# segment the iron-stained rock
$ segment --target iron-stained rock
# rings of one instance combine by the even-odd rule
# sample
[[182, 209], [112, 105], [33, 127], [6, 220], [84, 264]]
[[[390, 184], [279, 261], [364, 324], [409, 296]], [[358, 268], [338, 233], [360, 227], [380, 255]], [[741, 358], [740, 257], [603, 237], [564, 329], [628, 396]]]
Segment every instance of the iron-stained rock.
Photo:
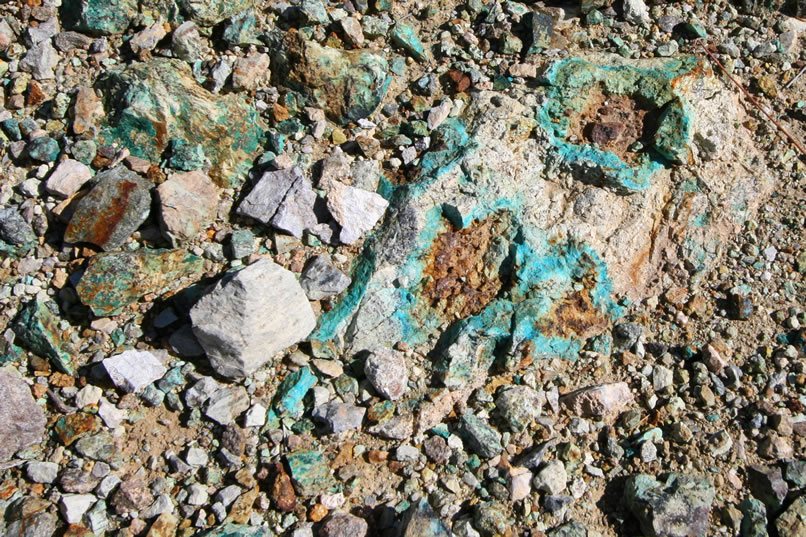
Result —
[[315, 326], [316, 320], [308, 300], [293, 274], [269, 260], [261, 260], [237, 272], [228, 274], [206, 295], [200, 299], [190, 312], [194, 333], [207, 354], [212, 366], [219, 374], [230, 377], [242, 377], [250, 374], [270, 360], [275, 353], [306, 338]]
[[255, 110], [241, 95], [216, 96], [200, 86], [195, 80], [188, 65], [180, 60], [158, 58], [145, 63], [134, 63], [124, 68], [107, 72], [98, 83], [105, 94], [108, 118], [102, 129], [102, 139], [107, 143], [117, 142], [128, 148], [133, 155], [158, 163], [172, 139], [182, 139], [192, 144], [200, 144], [212, 164], [209, 174], [217, 185], [231, 187], [239, 186], [244, 180], [253, 158], [259, 154], [262, 123]]
[[182, 250], [141, 250], [136, 252], [112, 252], [97, 254], [91, 258], [83, 275], [76, 286], [76, 290], [81, 301], [92, 309], [93, 313], [98, 316], [111, 316], [120, 314], [126, 307], [148, 294], [156, 293], [173, 284], [179, 279], [202, 271], [204, 260]]
[[301, 92], [315, 105], [323, 109], [332, 121], [343, 124], [365, 118], [372, 114], [383, 98], [391, 81], [386, 60], [378, 54], [367, 50], [347, 51], [321, 46], [315, 42], [306, 40], [299, 34], [292, 31], [276, 49], [277, 53], [272, 59], [272, 74], [276, 80]]
[[630, 477], [626, 483], [625, 498], [627, 506], [640, 523], [642, 531], [650, 537], [705, 537], [708, 533], [710, 511], [716, 492], [712, 484], [704, 479], [695, 476], [672, 473], [668, 475], [664, 483], [646, 474], [641, 474]]
[[98, 174], [89, 193], [80, 200], [65, 232], [64, 241], [70, 243], [88, 242], [109, 251], [119, 248], [128, 238], [147, 218], [150, 210], [151, 200], [150, 190], [151, 184], [123, 166], [119, 166], [111, 170]]
[[0, 462], [10, 459], [17, 451], [41, 441], [45, 430], [46, 418], [42, 409], [36, 405], [29, 386], [21, 379], [5, 371], [0, 371]]
[[72, 347], [62, 331], [58, 327], [59, 319], [52, 309], [58, 311], [58, 306], [54, 303], [48, 303], [35, 299], [28, 302], [22, 309], [14, 321], [13, 328], [19, 342], [33, 352], [41, 357], [50, 359], [54, 366], [62, 372], [69, 375], [74, 375], [74, 368], [71, 357]]

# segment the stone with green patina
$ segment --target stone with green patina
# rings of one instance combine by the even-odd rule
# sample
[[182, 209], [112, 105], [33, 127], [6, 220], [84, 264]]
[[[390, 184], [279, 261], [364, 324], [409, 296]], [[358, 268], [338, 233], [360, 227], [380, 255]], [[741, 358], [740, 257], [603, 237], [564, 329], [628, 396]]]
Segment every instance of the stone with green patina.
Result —
[[190, 144], [199, 144], [211, 163], [210, 178], [221, 187], [236, 187], [243, 183], [254, 159], [262, 151], [263, 124], [255, 109], [240, 95], [216, 95], [206, 90], [196, 82], [189, 66], [181, 60], [158, 58], [148, 62], [132, 64], [123, 68], [107, 72], [97, 84], [106, 96], [106, 108], [110, 111], [101, 130], [101, 138], [105, 144], [118, 143], [128, 148], [133, 155], [158, 163], [172, 139], [181, 139]]
[[206, 161], [204, 150], [201, 144], [195, 144], [183, 139], [173, 139], [170, 144], [170, 156], [167, 164], [174, 169], [190, 171], [201, 169], [204, 165]]
[[492, 458], [501, 453], [503, 449], [501, 445], [501, 435], [484, 420], [472, 414], [467, 413], [460, 418], [460, 430], [463, 438], [467, 443], [469, 448], [482, 457], [487, 458]]
[[194, 534], [195, 537], [274, 537], [275, 533], [265, 526], [252, 526], [244, 524], [226, 524], [226, 525]]
[[41, 162], [54, 162], [58, 157], [61, 150], [58, 142], [52, 138], [45, 136], [36, 139], [29, 143], [26, 149], [29, 157], [34, 160]]
[[710, 512], [716, 493], [715, 489], [709, 481], [694, 475], [671, 473], [662, 482], [649, 475], [641, 474], [632, 476], [627, 480], [624, 497], [627, 506], [639, 522], [643, 533], [651, 537], [705, 537], [708, 533]]
[[398, 22], [391, 31], [390, 35], [390, 39], [393, 45], [400, 48], [417, 61], [424, 62], [428, 60], [428, 54], [415, 29], [411, 26], [402, 22]]
[[279, 418], [285, 417], [300, 418], [304, 412], [303, 403], [304, 397], [311, 388], [317, 383], [317, 379], [310, 368], [305, 366], [289, 374], [279, 386], [275, 395], [272, 409]]
[[138, 0], [65, 0], [62, 4], [62, 20], [65, 28], [93, 35], [111, 35], [123, 33], [127, 29], [138, 12]]
[[56, 368], [65, 374], [74, 375], [75, 371], [71, 358], [71, 345], [63, 332], [58, 326], [60, 320], [57, 313], [59, 307], [53, 302], [48, 303], [35, 299], [25, 304], [15, 320], [12, 327], [19, 343], [41, 357], [50, 359]]
[[414, 505], [410, 507], [403, 517], [402, 523], [403, 531], [400, 537], [451, 537], [452, 534], [448, 526], [439, 517], [430, 506], [427, 499], [423, 498]]
[[313, 41], [306, 40], [300, 33], [292, 31], [283, 37], [275, 38], [272, 74], [274, 82], [285, 85], [299, 92], [311, 105], [321, 107], [331, 120], [341, 125], [371, 116], [387, 92], [391, 80], [386, 59], [377, 53], [369, 50], [348, 51], [322, 46]]
[[334, 483], [326, 458], [321, 452], [313, 450], [298, 450], [287, 455], [286, 460], [294, 488], [299, 495], [308, 497], [323, 493]]
[[117, 315], [147, 294], [157, 293], [184, 277], [190, 276], [203, 270], [203, 259], [181, 250], [142, 250], [135, 252], [114, 252], [98, 254], [91, 258], [83, 275], [75, 288], [80, 300], [92, 310], [95, 315], [102, 317]]
[[180, 9], [181, 13], [188, 19], [203, 27], [213, 26], [243, 11], [253, 7], [257, 4], [257, 0], [175, 0]]

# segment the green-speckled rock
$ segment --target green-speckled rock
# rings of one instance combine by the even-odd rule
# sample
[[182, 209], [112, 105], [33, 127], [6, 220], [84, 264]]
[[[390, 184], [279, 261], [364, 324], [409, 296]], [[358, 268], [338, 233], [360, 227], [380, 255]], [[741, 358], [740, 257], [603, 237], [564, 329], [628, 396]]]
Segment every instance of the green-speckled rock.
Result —
[[501, 453], [502, 449], [501, 442], [501, 435], [485, 421], [471, 414], [466, 414], [462, 416], [460, 423], [462, 436], [472, 451], [485, 458], [491, 458]]
[[191, 20], [200, 26], [213, 26], [226, 19], [240, 12], [255, 6], [257, 4], [256, 0], [176, 0], [182, 12], [187, 19]]
[[70, 243], [79, 243], [84, 242], [94, 244], [105, 250], [113, 250], [119, 248], [128, 238], [147, 218], [150, 210], [151, 200], [150, 189], [151, 183], [124, 167], [120, 166], [97, 175], [92, 188], [78, 203], [65, 232], [64, 241]]
[[126, 30], [138, 12], [138, 0], [64, 0], [62, 7], [62, 20], [65, 28], [93, 35], [107, 35], [120, 34]]
[[51, 310], [56, 310], [57, 306], [52, 303], [48, 304], [38, 300], [32, 300], [24, 306], [14, 321], [13, 326], [18, 342], [39, 356], [50, 359], [56, 368], [67, 375], [74, 375], [74, 370], [71, 358], [71, 345], [58, 327], [59, 317]]
[[299, 450], [285, 456], [294, 488], [299, 495], [309, 497], [322, 493], [331, 486], [333, 482], [327, 460], [321, 452], [312, 450]]
[[402, 524], [403, 530], [401, 537], [451, 537], [452, 534], [449, 528], [438, 516], [433, 510], [427, 500], [423, 498], [416, 504], [409, 508], [403, 518]]
[[378, 54], [367, 50], [347, 51], [321, 46], [315, 42], [306, 40], [300, 34], [291, 31], [285, 39], [279, 40], [273, 60], [272, 76], [275, 81], [288, 86], [302, 93], [311, 101], [311, 105], [322, 108], [330, 119], [342, 125], [370, 116], [381, 102], [391, 82], [386, 59]]
[[696, 476], [672, 473], [667, 476], [665, 482], [658, 481], [654, 477], [644, 474], [635, 475], [628, 479], [625, 490], [626, 505], [638, 520], [642, 530], [648, 537], [705, 537], [708, 533], [710, 511], [716, 492], [712, 484], [705, 479]]
[[101, 130], [101, 137], [105, 143], [117, 142], [128, 148], [133, 155], [155, 162], [159, 162], [171, 139], [182, 139], [191, 144], [199, 144], [212, 165], [208, 175], [220, 186], [235, 187], [243, 182], [254, 158], [260, 153], [263, 125], [254, 108], [249, 105], [244, 97], [235, 95], [218, 96], [206, 90], [196, 82], [188, 65], [178, 60], [159, 58], [146, 63], [138, 63], [106, 73], [98, 83], [106, 97], [107, 121]]
[[561, 525], [547, 532], [547, 537], [587, 537], [588, 533], [586, 528], [582, 523], [575, 521], [571, 521]]
[[39, 162], [54, 162], [58, 157], [61, 150], [57, 141], [52, 138], [45, 136], [36, 139], [29, 143], [26, 149], [30, 158]]
[[428, 60], [428, 55], [426, 50], [415, 29], [411, 26], [402, 22], [398, 22], [394, 27], [390, 35], [391, 42], [396, 46], [404, 50], [405, 52], [418, 61], [423, 62]]
[[228, 524], [217, 528], [197, 533], [196, 532], [195, 537], [274, 537], [275, 534], [267, 527], [255, 527], [243, 524]]
[[742, 513], [741, 528], [741, 533], [742, 537], [768, 537], [766, 507], [762, 502], [754, 498], [747, 498], [738, 506]]
[[203, 267], [203, 260], [182, 250], [142, 250], [135, 252], [115, 252], [98, 254], [91, 258], [81, 279], [75, 287], [81, 302], [91, 308], [96, 316], [110, 316], [119, 314], [129, 305], [135, 302], [147, 294], [156, 293], [169, 286], [177, 280], [201, 271]]

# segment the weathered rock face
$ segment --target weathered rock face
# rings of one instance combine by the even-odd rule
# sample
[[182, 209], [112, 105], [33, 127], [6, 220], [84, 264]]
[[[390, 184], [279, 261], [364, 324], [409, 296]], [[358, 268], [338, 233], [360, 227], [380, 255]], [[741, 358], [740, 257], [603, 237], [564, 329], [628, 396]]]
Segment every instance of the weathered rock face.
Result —
[[307, 298], [293, 274], [269, 260], [261, 260], [237, 272], [227, 275], [215, 285], [211, 292], [200, 299], [190, 312], [194, 333], [207, 354], [212, 366], [219, 374], [229, 377], [241, 377], [249, 375], [270, 360], [275, 353], [306, 338], [315, 325], [316, 320]]
[[642, 474], [631, 477], [627, 483], [625, 493], [626, 504], [639, 521], [643, 532], [652, 537], [704, 537], [708, 532], [710, 511], [716, 492], [713, 486], [706, 480], [687, 475], [670, 474], [664, 483], [658, 481], [649, 475]]
[[107, 316], [118, 315], [130, 304], [134, 303], [146, 294], [155, 293], [171, 285], [179, 279], [201, 271], [203, 267], [203, 260], [182, 250], [142, 250], [137, 252], [109, 253], [99, 254], [92, 257], [83, 276], [76, 286], [77, 293], [81, 301], [92, 309], [93, 313], [98, 316]]
[[342, 124], [368, 117], [379, 105], [385, 94], [391, 81], [385, 58], [369, 50], [347, 51], [321, 46], [314, 42], [306, 40], [299, 34], [290, 31], [290, 36], [284, 40], [282, 47], [275, 49], [283, 52], [274, 56], [272, 60], [274, 78], [279, 82], [300, 91], [316, 105], [323, 109], [332, 121]]
[[[315, 351], [322, 355], [374, 350], [400, 342], [423, 344], [447, 322], [451, 327], [437, 344], [437, 367], [447, 388], [459, 389], [498, 356], [507, 367], [540, 357], [575, 357], [588, 339], [602, 332], [620, 315], [619, 296], [635, 301], [657, 293], [675, 281], [695, 280], [718, 259], [721, 242], [740, 226], [774, 185], [767, 169], [744, 170], [730, 152], [757, 154], [747, 135], [733, 125], [741, 122], [733, 98], [706, 68], [691, 59], [631, 62], [606, 56], [583, 62], [567, 60], [547, 71], [544, 101], [534, 92], [479, 92], [460, 118], [448, 118], [431, 136], [431, 150], [422, 157], [417, 173], [404, 184], [381, 183], [379, 191], [391, 204], [381, 228], [366, 241], [363, 254], [353, 267], [353, 283], [335, 308], [321, 317], [317, 331], [311, 337]], [[675, 161], [691, 163], [685, 170], [676, 166]], [[568, 119], [564, 125], [554, 126], [557, 118]]]
[[195, 81], [187, 64], [181, 61], [168, 59], [156, 59], [149, 62], [133, 64], [123, 69], [107, 73], [98, 83], [105, 94], [107, 110], [113, 110], [101, 131], [101, 137], [106, 143], [119, 142], [130, 150], [133, 155], [153, 161], [159, 161], [172, 140], [177, 139], [193, 144], [200, 144], [212, 165], [209, 175], [219, 186], [234, 187], [243, 182], [254, 158], [260, 150], [260, 140], [263, 132], [262, 122], [254, 109], [242, 97], [234, 95], [218, 96], [207, 91]]
[[44, 433], [46, 421], [45, 415], [41, 408], [36, 405], [30, 389], [24, 381], [4, 371], [0, 371], [0, 462], [8, 460], [18, 451], [40, 441]]

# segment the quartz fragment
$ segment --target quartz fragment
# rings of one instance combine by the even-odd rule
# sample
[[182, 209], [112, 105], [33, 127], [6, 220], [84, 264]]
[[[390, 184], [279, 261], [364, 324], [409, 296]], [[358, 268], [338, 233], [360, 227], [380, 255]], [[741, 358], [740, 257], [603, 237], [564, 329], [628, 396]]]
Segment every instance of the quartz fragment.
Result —
[[359, 239], [363, 234], [372, 229], [385, 213], [389, 203], [380, 195], [337, 182], [333, 182], [327, 198], [327, 206], [334, 218], [341, 226], [339, 240], [345, 244], [351, 244]]
[[128, 393], [137, 393], [166, 374], [167, 369], [158, 358], [151, 353], [146, 351], [130, 350], [103, 360], [103, 365], [108, 374], [117, 387]]

